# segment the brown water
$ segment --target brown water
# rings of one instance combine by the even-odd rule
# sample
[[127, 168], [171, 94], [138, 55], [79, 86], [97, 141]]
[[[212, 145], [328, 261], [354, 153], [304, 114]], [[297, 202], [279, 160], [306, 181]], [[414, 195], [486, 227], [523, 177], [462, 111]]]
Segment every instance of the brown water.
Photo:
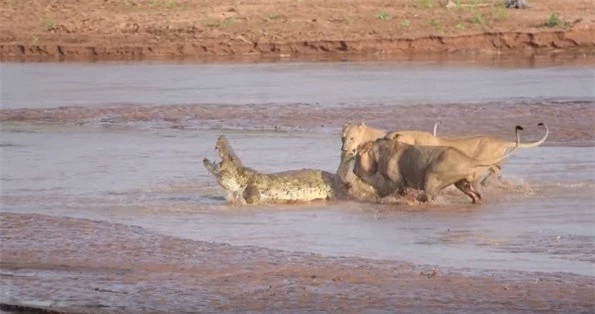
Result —
[[[135, 310], [178, 311], [205, 311], [239, 309], [230, 294], [209, 287], [185, 296], [184, 289], [197, 289], [206, 282], [189, 282], [185, 271], [226, 276], [245, 266], [248, 274], [263, 265], [307, 265], [323, 271], [316, 276], [335, 271], [353, 273], [349, 265], [368, 265], [377, 279], [394, 272], [393, 266], [407, 261], [418, 267], [478, 278], [503, 278], [509, 282], [531, 282], [537, 278], [562, 278], [559, 284], [592, 288], [595, 258], [595, 175], [593, 69], [579, 67], [506, 69], [448, 65], [351, 63], [313, 64], [260, 64], [240, 65], [2, 64], [1, 212], [2, 228], [1, 301], [93, 311]], [[437, 206], [417, 205], [372, 204], [349, 201], [321, 202], [294, 205], [237, 207], [225, 203], [222, 190], [201, 164], [202, 157], [215, 157], [214, 144], [218, 135], [224, 134], [246, 165], [266, 173], [306, 167], [334, 171], [338, 164], [340, 143], [339, 130], [344, 121], [356, 119], [383, 127], [416, 128], [429, 129], [438, 118], [443, 121], [438, 133], [451, 134], [489, 133], [512, 139], [512, 127], [518, 123], [526, 126], [522, 141], [539, 139], [543, 132], [535, 124], [542, 121], [550, 126], [550, 145], [519, 151], [504, 167], [503, 177], [484, 190], [484, 204], [472, 206], [460, 192], [448, 189]], [[264, 284], [238, 275], [238, 292], [248, 293]], [[549, 309], [580, 312], [576, 304], [589, 304], [588, 297], [575, 303], [557, 303]], [[489, 306], [484, 310], [534, 310], [541, 307], [530, 304], [519, 307]], [[340, 290], [352, 300], [364, 291], [354, 287]], [[316, 296], [338, 288], [330, 282], [324, 293], [308, 286]], [[273, 305], [259, 310], [298, 309], [298, 304], [285, 308]], [[542, 298], [561, 287], [536, 293]], [[372, 292], [390, 299], [389, 290]], [[472, 304], [459, 310], [472, 312], [477, 308]], [[223, 287], [222, 277], [209, 284]], [[381, 303], [377, 309], [388, 310], [390, 303]], [[59, 105], [84, 105], [80, 107], [52, 108]], [[445, 302], [452, 305], [460, 301], [446, 297]], [[440, 311], [441, 306], [430, 306], [427, 311]], [[333, 310], [320, 303], [319, 310]], [[61, 288], [49, 288], [65, 282]]]

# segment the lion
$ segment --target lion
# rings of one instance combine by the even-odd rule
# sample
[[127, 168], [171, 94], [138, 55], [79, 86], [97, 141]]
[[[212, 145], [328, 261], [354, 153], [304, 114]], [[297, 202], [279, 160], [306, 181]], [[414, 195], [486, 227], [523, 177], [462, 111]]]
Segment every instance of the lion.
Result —
[[[492, 136], [482, 135], [449, 139], [435, 136], [438, 123], [434, 124], [434, 135], [427, 132], [419, 131], [394, 131], [382, 136], [388, 139], [393, 139], [397, 138], [400, 142], [411, 145], [426, 146], [446, 146], [456, 148], [462, 152], [475, 159], [488, 161], [496, 159], [506, 154], [506, 152], [512, 148], [517, 146], [516, 142], [506, 141]], [[366, 126], [362, 123], [360, 124], [346, 124], [343, 129], [342, 136], [343, 145], [342, 150], [342, 159], [347, 154], [355, 154], [358, 146], [367, 141], [372, 141], [381, 138], [382, 130]], [[543, 122], [537, 125], [545, 128], [545, 134], [539, 141], [528, 143], [519, 143], [518, 148], [531, 148], [536, 147], [544, 143], [550, 133], [547, 127]], [[492, 175], [498, 174], [502, 168], [498, 163], [489, 168], [489, 172], [480, 183], [483, 185], [487, 184]]]
[[[376, 140], [386, 136], [387, 132], [383, 130], [367, 126], [363, 123], [354, 124], [348, 123], [343, 126], [342, 133], [342, 152], [341, 156], [343, 160], [348, 155], [354, 156], [359, 145], [366, 142]], [[408, 130], [410, 131], [401, 131], [390, 133], [394, 135], [399, 134], [400, 141], [412, 145], [428, 144], [436, 141], [431, 133], [422, 131]], [[434, 132], [435, 134], [438, 123], [434, 124]]]
[[[534, 148], [544, 143], [549, 134], [549, 128], [542, 122], [537, 125], [545, 128], [545, 134], [541, 139], [535, 142], [527, 143], [517, 143], [500, 139], [492, 136], [484, 135], [480, 135], [468, 137], [452, 138], [443, 138], [434, 136], [434, 139], [429, 140], [425, 139], [418, 140], [414, 145], [437, 146], [447, 146], [456, 148], [471, 157], [478, 160], [492, 160], [504, 155], [508, 151], [514, 147], [523, 148]], [[488, 174], [481, 180], [481, 184], [485, 185], [493, 175], [497, 175], [501, 171], [501, 167], [498, 163], [489, 168]], [[401, 138], [399, 132], [393, 132], [386, 135], [389, 139], [397, 136]], [[433, 132], [436, 132], [436, 124]]]
[[515, 127], [516, 145], [507, 153], [490, 160], [479, 160], [472, 158], [457, 148], [446, 146], [421, 146], [411, 145], [401, 142], [398, 138], [394, 139], [382, 138], [375, 141], [369, 141], [360, 145], [357, 150], [355, 164], [353, 172], [361, 179], [375, 188], [379, 197], [384, 197], [396, 192], [402, 195], [406, 187], [415, 188], [425, 191], [426, 201], [432, 204], [443, 189], [453, 184], [461, 191], [471, 198], [472, 203], [476, 204], [481, 201], [481, 194], [474, 188], [475, 183], [486, 169], [507, 159], [519, 147], [520, 139], [519, 133], [523, 128], [519, 126]]

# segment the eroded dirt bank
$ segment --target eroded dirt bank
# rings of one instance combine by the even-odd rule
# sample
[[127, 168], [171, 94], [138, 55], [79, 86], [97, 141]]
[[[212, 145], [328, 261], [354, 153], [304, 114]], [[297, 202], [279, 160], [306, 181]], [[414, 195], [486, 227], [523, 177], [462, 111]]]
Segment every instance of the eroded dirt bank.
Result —
[[49, 1], [19, 1], [3, 0], [0, 14], [0, 58], [47, 57], [117, 59], [228, 56], [272, 56], [295, 57], [311, 55], [353, 54], [466, 53], [470, 52], [513, 53], [531, 54], [547, 51], [576, 51], [591, 54], [595, 46], [595, 18], [590, 1], [570, 1], [558, 0], [536, 1], [524, 10], [507, 9], [500, 4], [493, 7], [493, 1], [462, 1], [460, 6], [448, 9], [443, 6], [448, 1], [428, 0], [401, 0], [388, 2], [380, 0], [346, 1], [332, 0], [284, 1], [259, 1], [161, 0]]
[[11, 304], [11, 296], [18, 297], [18, 301], [31, 300], [59, 311], [94, 312], [133, 312], [139, 310], [173, 312], [249, 311], [270, 312], [305, 310], [350, 312], [386, 311], [459, 312], [457, 313], [540, 311], [587, 313], [593, 309], [593, 278], [560, 273], [490, 272], [467, 276], [459, 270], [439, 269], [405, 263], [341, 257], [334, 258], [305, 253], [294, 253], [251, 247], [240, 247], [174, 238], [152, 233], [142, 228], [71, 218], [54, 218], [49, 216], [2, 213], [0, 223], [2, 228], [0, 249], [2, 255], [0, 283], [6, 288], [1, 302]]

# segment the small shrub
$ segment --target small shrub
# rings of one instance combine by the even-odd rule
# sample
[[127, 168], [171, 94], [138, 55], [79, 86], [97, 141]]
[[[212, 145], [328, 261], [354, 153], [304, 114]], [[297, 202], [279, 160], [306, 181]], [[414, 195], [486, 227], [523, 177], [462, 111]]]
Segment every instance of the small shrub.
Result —
[[50, 15], [46, 14], [44, 14], [42, 22], [44, 29], [49, 31], [49, 30], [53, 29], [54, 23], [53, 19]]
[[419, 8], [430, 9], [434, 7], [435, 5], [434, 1], [432, 0], [416, 0], [416, 6]]
[[560, 25], [562, 21], [561, 21], [556, 12], [553, 12], [546, 21], [545, 24], [545, 26], [550, 27], [554, 27]]
[[469, 21], [474, 24], [479, 25], [485, 25], [485, 20], [482, 13], [480, 11], [476, 10], [473, 14]]
[[429, 22], [429, 23], [434, 29], [435, 30], [441, 33], [443, 33], [444, 28], [442, 23], [440, 20], [436, 19], [431, 19]]
[[280, 15], [276, 13], [272, 13], [268, 15], [267, 18], [267, 19], [272, 20], [276, 20], [280, 18]]
[[169, 1], [165, 2], [164, 6], [169, 9], [171, 9], [177, 6], [177, 2], [172, 0], [167, 0]]
[[[175, 0], [146, 0], [141, 3], [149, 7], [160, 8], [172, 9], [176, 7], [179, 3]], [[124, 0], [127, 1], [131, 2], [134, 0]]]
[[460, 11], [462, 8], [461, 4], [461, 0], [456, 0], [455, 5], [455, 9]]
[[234, 17], [227, 17], [223, 22], [223, 26], [229, 26], [237, 23], [237, 19]]
[[490, 11], [490, 17], [492, 21], [497, 22], [501, 22], [506, 20], [509, 16], [509, 11], [503, 6], [494, 6]]
[[344, 16], [343, 18], [343, 22], [347, 25], [353, 25], [353, 23], [352, 19], [347, 16]]
[[381, 11], [376, 14], [376, 18], [383, 20], [387, 20], [391, 19], [391, 15], [389, 13]]
[[220, 24], [218, 20], [209, 17], [206, 21], [204, 25], [210, 28], [216, 28], [220, 26]]
[[460, 31], [465, 29], [464, 25], [459, 22], [459, 23], [456, 24], [455, 28]]
[[400, 25], [402, 26], [400, 27], [407, 28], [410, 26], [410, 21], [408, 20], [403, 20]]

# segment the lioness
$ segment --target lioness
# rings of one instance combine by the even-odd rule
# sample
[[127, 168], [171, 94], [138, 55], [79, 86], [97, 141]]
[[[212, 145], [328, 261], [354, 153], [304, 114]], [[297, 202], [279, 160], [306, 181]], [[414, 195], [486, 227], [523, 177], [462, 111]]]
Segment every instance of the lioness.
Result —
[[402, 194], [405, 187], [417, 188], [425, 191], [427, 202], [432, 203], [440, 192], [453, 183], [457, 188], [470, 197], [473, 203], [481, 201], [481, 196], [475, 188], [474, 184], [488, 167], [501, 162], [508, 158], [519, 146], [520, 139], [519, 132], [523, 127], [517, 126], [515, 130], [517, 140], [515, 145], [510, 152], [487, 161], [475, 160], [454, 147], [442, 146], [419, 146], [411, 145], [401, 142], [398, 138], [394, 139], [382, 138], [373, 142], [369, 141], [360, 145], [357, 150], [354, 173], [365, 182], [373, 186], [380, 197], [386, 196], [395, 192]]
[[[355, 155], [358, 146], [363, 143], [376, 140], [386, 136], [387, 132], [383, 130], [367, 126], [363, 123], [354, 124], [348, 123], [343, 126], [342, 133], [342, 160], [348, 155]], [[403, 131], [393, 132], [393, 136], [399, 134], [400, 141], [412, 145], [419, 145], [438, 142], [432, 134], [427, 132], [410, 130], [411, 131]], [[436, 132], [437, 122], [434, 127], [434, 132]]]
[[[481, 135], [469, 137], [453, 138], [449, 139], [447, 138], [435, 137], [429, 140], [425, 138], [421, 140], [416, 141], [415, 145], [434, 146], [447, 146], [456, 148], [474, 159], [489, 161], [505, 155], [507, 151], [514, 147], [525, 148], [534, 148], [544, 143], [550, 131], [544, 123], [537, 124], [545, 128], [545, 134], [539, 141], [528, 143], [518, 143], [502, 140], [493, 136]], [[489, 168], [490, 172], [480, 183], [486, 184], [491, 176], [497, 174], [502, 169], [498, 163]], [[391, 132], [385, 136], [390, 139], [396, 137], [401, 138], [399, 132]]]
[[[342, 137], [343, 145], [342, 159], [348, 153], [355, 154], [358, 145], [367, 141], [373, 141], [384, 136], [388, 139], [393, 139], [398, 137], [399, 141], [410, 145], [429, 146], [447, 146], [456, 148], [462, 152], [475, 159], [488, 161], [496, 159], [504, 155], [506, 151], [516, 146], [516, 143], [499, 139], [495, 137], [483, 135], [470, 137], [448, 139], [435, 136], [427, 132], [419, 131], [399, 131], [391, 132], [383, 136], [383, 130], [368, 127], [362, 124], [346, 124], [343, 129]], [[530, 143], [519, 143], [517, 147], [524, 148], [530, 148], [539, 146], [545, 141], [549, 133], [547, 126], [543, 123], [539, 123], [538, 126], [543, 126], [546, 132], [542, 139], [538, 141]], [[482, 180], [482, 184], [486, 183], [491, 175], [498, 173], [502, 167], [497, 164], [489, 168], [491, 172]], [[437, 122], [434, 127], [434, 133], [436, 133]]]

